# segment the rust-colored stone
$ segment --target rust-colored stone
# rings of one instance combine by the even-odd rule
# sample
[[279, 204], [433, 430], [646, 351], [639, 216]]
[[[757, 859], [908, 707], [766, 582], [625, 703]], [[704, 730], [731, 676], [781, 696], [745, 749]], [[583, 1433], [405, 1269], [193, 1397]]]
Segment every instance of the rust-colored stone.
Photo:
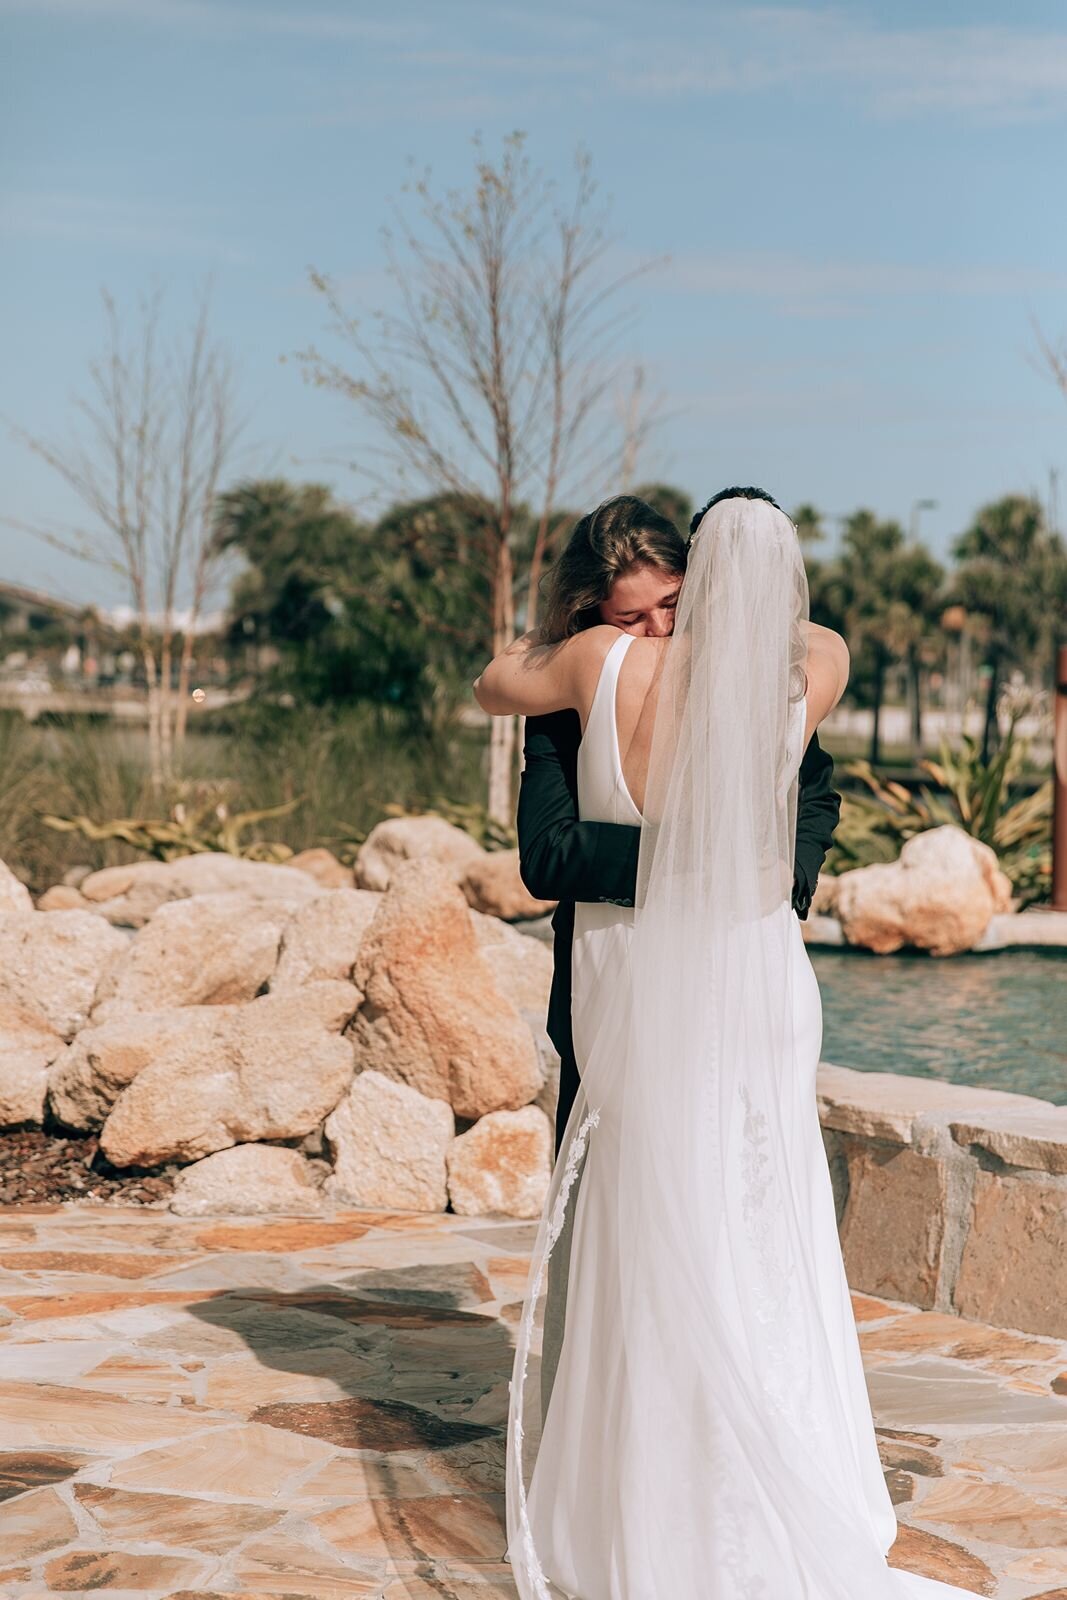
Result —
[[891, 1501], [894, 1505], [911, 1502], [914, 1495], [914, 1478], [908, 1473], [898, 1468], [891, 1468], [884, 1471], [885, 1482], [890, 1495]]
[[978, 1321], [1058, 1337], [1067, 1337], [1067, 1297], [1064, 1293], [1063, 1264], [1067, 1256], [1067, 1190], [1062, 1183], [979, 1172], [976, 1177], [970, 1221], [954, 1295], [955, 1305], [962, 1315]]
[[547, 1193], [552, 1165], [552, 1134], [548, 1117], [536, 1106], [531, 1105], [515, 1111], [497, 1111], [481, 1118], [473, 1127], [453, 1140], [447, 1151], [448, 1191], [453, 1210], [464, 1215], [504, 1214], [528, 1219], [539, 1217]]
[[5, 1558], [13, 1560], [27, 1560], [69, 1543], [77, 1536], [77, 1527], [70, 1511], [52, 1487], [38, 1489], [6, 1504], [3, 1510], [3, 1530], [0, 1542]]
[[943, 1475], [943, 1467], [938, 1457], [929, 1450], [920, 1446], [880, 1435], [878, 1440], [879, 1454], [884, 1468], [906, 1474], [927, 1477], [939, 1477]]
[[323, 1291], [297, 1291], [286, 1294], [255, 1290], [248, 1293], [251, 1301], [264, 1302], [325, 1317], [334, 1317], [356, 1325], [383, 1325], [404, 1330], [429, 1329], [451, 1326], [491, 1327], [491, 1320], [480, 1314], [448, 1305], [436, 1305], [376, 1299], [370, 1294]]
[[135, 1292], [107, 1291], [34, 1296], [14, 1295], [5, 1298], [3, 1304], [29, 1321], [55, 1318], [93, 1315], [97, 1313], [165, 1303], [192, 1303], [199, 1300], [214, 1298], [218, 1292], [214, 1290], [173, 1289]]
[[857, 1323], [880, 1320], [890, 1317], [900, 1317], [901, 1308], [870, 1296], [853, 1293], [851, 1299], [854, 1317]]
[[842, 1136], [849, 1170], [849, 1195], [841, 1229], [841, 1241], [849, 1283], [862, 1290], [928, 1308], [934, 1304], [942, 1276], [947, 1178], [945, 1162], [908, 1149], [869, 1144], [851, 1137]]
[[0, 1267], [16, 1273], [81, 1274], [129, 1279], [139, 1279], [170, 1270], [176, 1270], [193, 1259], [188, 1256], [152, 1254], [33, 1250], [0, 1253]]
[[968, 1478], [950, 1477], [932, 1484], [914, 1513], [923, 1522], [941, 1524], [988, 1544], [1030, 1549], [1067, 1544], [1067, 1510], [1063, 1503], [1039, 1499], [1009, 1483], [981, 1482]]
[[317, 1404], [281, 1403], [261, 1407], [252, 1414], [251, 1421], [327, 1441], [346, 1448], [386, 1452], [414, 1449], [441, 1449], [493, 1435], [497, 1430], [489, 1426], [454, 1421], [400, 1401], [352, 1398]]
[[112, 1554], [88, 1551], [76, 1551], [54, 1559], [45, 1566], [44, 1575], [49, 1588], [61, 1592], [81, 1592], [100, 1589], [147, 1590], [166, 1590], [173, 1584], [195, 1582], [204, 1575], [204, 1562], [183, 1557], [120, 1552]]
[[197, 1231], [196, 1242], [199, 1247], [213, 1251], [233, 1251], [290, 1253], [358, 1240], [366, 1235], [368, 1228], [365, 1224], [344, 1220], [317, 1221], [289, 1220], [244, 1226], [227, 1223]]
[[338, 1559], [309, 1548], [306, 1536], [297, 1531], [290, 1533], [275, 1533], [243, 1548], [236, 1559], [234, 1576], [239, 1586], [241, 1600], [256, 1600], [257, 1596], [276, 1600], [379, 1600], [382, 1592], [380, 1578], [362, 1573]]
[[972, 1361], [997, 1361], [1011, 1365], [1026, 1362], [1040, 1362], [1056, 1358], [1056, 1346], [1050, 1342], [1021, 1336], [1002, 1329], [978, 1325], [959, 1316], [930, 1312], [917, 1312], [885, 1325], [861, 1330], [861, 1345], [865, 1353], [898, 1354], [933, 1352], [948, 1354], [957, 1359]]
[[90, 1457], [69, 1452], [57, 1453], [41, 1451], [7, 1452], [0, 1456], [0, 1502], [22, 1494], [30, 1489], [64, 1481], [81, 1468]]
[[227, 1502], [201, 1500], [179, 1495], [137, 1492], [85, 1483], [74, 1484], [75, 1499], [89, 1510], [108, 1536], [121, 1541], [147, 1541], [220, 1553], [230, 1550], [248, 1536], [273, 1526], [284, 1513], [284, 1508], [271, 1509]]
[[328, 1510], [310, 1519], [332, 1546], [348, 1554], [392, 1559], [437, 1557], [500, 1560], [506, 1544], [503, 1496], [477, 1495], [448, 1496], [428, 1495], [403, 1499], [366, 1499]]
[[353, 972], [353, 982], [366, 998], [350, 1027], [359, 1071], [371, 1069], [434, 1098], [448, 1102], [457, 1114], [470, 1120], [500, 1109], [517, 1109], [534, 1099], [544, 1080], [531, 1030], [512, 1001], [501, 991], [479, 949], [465, 899], [447, 869], [433, 860], [407, 862], [398, 869], [362, 942]]
[[996, 1580], [993, 1573], [980, 1559], [961, 1547], [937, 1536], [900, 1524], [897, 1538], [888, 1555], [889, 1565], [943, 1582], [983, 1596], [993, 1596], [996, 1589]]

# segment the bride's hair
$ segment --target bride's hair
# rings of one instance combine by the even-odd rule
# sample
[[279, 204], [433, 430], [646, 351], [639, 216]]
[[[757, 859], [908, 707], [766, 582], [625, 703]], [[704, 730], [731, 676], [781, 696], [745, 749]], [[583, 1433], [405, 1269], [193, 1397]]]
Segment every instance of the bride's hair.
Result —
[[718, 503], [727, 499], [740, 498], [751, 500], [761, 500], [780, 510], [779, 504], [771, 495], [761, 488], [750, 486], [739, 487], [735, 486], [719, 491], [698, 511], [692, 516], [689, 529], [690, 542], [704, 516]]
[[608, 500], [577, 522], [565, 547], [544, 581], [546, 604], [538, 635], [544, 643], [555, 643], [599, 622], [599, 606], [608, 596], [617, 579], [637, 566], [650, 565], [672, 575], [683, 575], [686, 567], [686, 545], [674, 524], [646, 502], [633, 495], [620, 495]]

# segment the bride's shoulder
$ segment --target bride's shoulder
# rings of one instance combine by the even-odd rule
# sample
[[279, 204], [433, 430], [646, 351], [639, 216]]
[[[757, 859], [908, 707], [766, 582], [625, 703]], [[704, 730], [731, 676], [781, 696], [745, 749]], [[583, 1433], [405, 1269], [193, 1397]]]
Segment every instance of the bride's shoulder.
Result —
[[805, 631], [807, 647], [809, 657], [814, 654], [826, 656], [843, 665], [847, 673], [849, 659], [849, 652], [847, 643], [843, 636], [834, 630], [813, 622], [807, 621], [802, 625]]
[[813, 702], [821, 717], [836, 705], [848, 682], [850, 663], [848, 646], [842, 635], [831, 629], [815, 623], [805, 622], [804, 627], [806, 635], [807, 653], [806, 668], [809, 702]]

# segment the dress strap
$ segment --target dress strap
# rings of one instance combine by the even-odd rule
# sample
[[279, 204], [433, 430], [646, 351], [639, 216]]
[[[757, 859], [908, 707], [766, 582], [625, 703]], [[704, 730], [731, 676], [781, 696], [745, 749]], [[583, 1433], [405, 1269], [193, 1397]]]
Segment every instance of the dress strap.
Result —
[[622, 662], [634, 636], [622, 632], [611, 645], [603, 661], [600, 675], [583, 734], [583, 743], [602, 720], [611, 728], [607, 749], [611, 749], [614, 738], [615, 710], [615, 692]]

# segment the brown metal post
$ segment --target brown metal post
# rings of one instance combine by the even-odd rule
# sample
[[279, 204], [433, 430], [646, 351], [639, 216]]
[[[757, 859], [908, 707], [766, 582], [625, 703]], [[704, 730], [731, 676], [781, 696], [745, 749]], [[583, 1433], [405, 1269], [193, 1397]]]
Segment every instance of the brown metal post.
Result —
[[1052, 906], [1054, 910], [1067, 911], [1067, 645], [1061, 645], [1057, 652], [1053, 736], [1053, 769], [1054, 791]]

